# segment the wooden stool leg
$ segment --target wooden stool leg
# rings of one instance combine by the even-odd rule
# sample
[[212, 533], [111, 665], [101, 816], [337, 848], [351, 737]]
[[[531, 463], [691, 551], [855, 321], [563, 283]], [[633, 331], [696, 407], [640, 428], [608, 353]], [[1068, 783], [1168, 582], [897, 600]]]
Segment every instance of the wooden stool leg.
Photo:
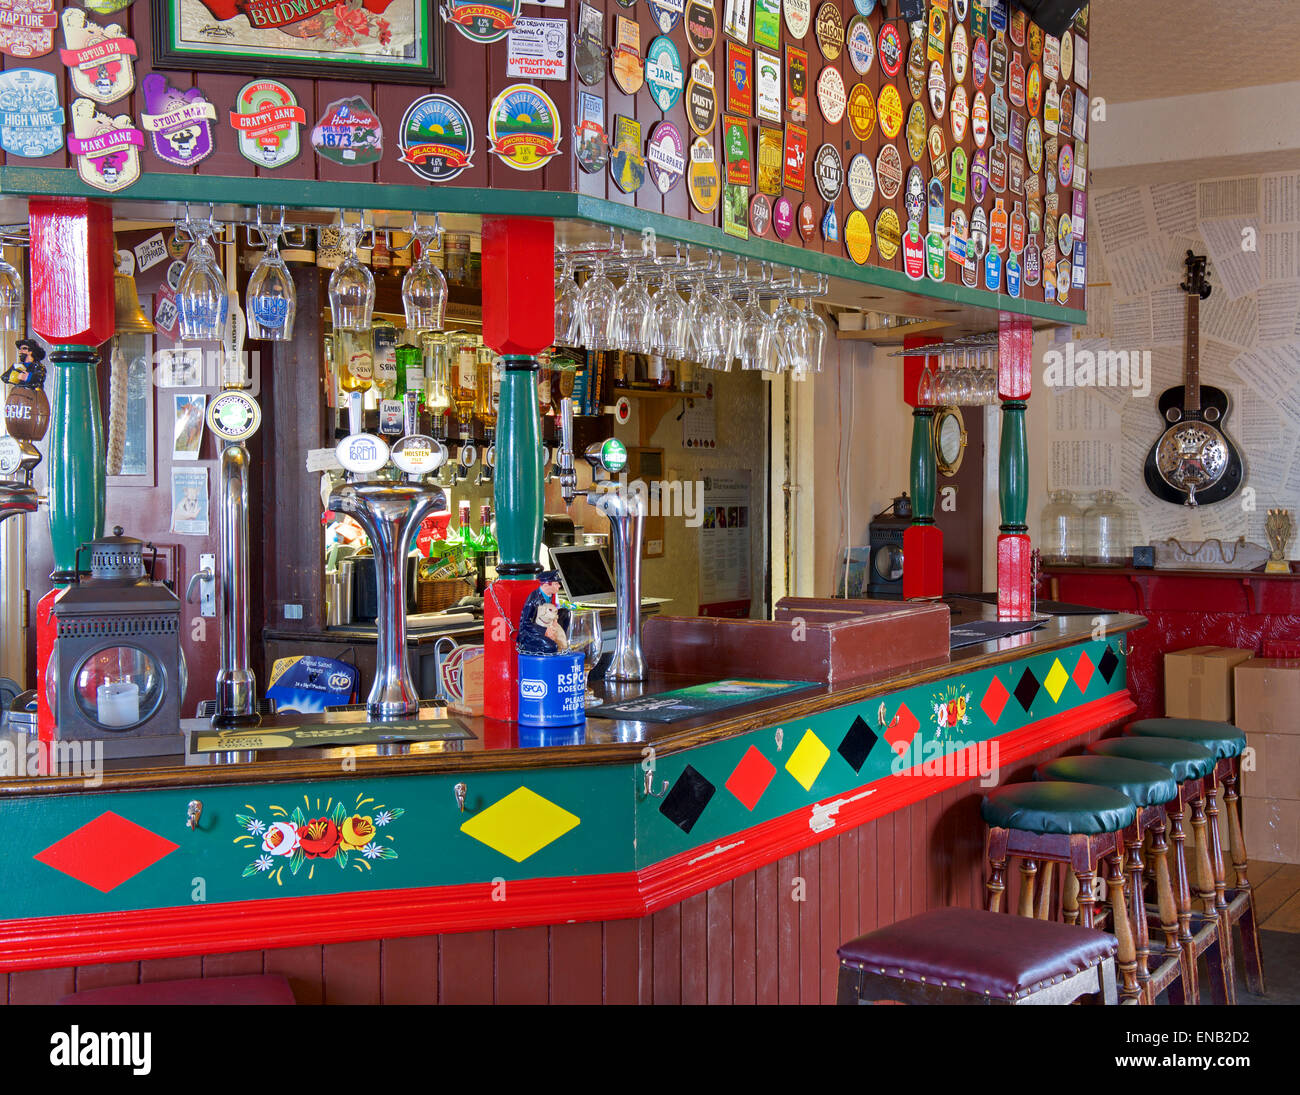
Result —
[[1048, 860], [1042, 865], [1039, 883], [1039, 891], [1035, 915], [1038, 920], [1050, 920], [1053, 891], [1054, 873], [1055, 862]]
[[1026, 858], [1021, 860], [1020, 870], [1021, 876], [1021, 887], [1018, 906], [1018, 914], [1022, 916], [1032, 918], [1034, 914], [1035, 884], [1038, 868], [1038, 864], [1036, 860]]
[[1117, 850], [1114, 854], [1107, 856], [1104, 862], [1108, 898], [1112, 917], [1112, 928], [1117, 940], [1117, 968], [1120, 984], [1119, 991], [1122, 1003], [1137, 1004], [1142, 994], [1137, 975], [1137, 964], [1134, 938], [1128, 910], [1125, 904], [1124, 874], [1121, 863], [1122, 851]]
[[[1195, 895], [1205, 918], [1218, 922], [1218, 912], [1215, 906], [1214, 877], [1210, 859], [1204, 791], [1191, 799], [1191, 827], [1194, 839], [1193, 875], [1195, 882]], [[1225, 956], [1221, 924], [1217, 929], [1217, 944], [1205, 953], [1212, 977], [1211, 994], [1213, 1002], [1226, 1004], [1231, 998], [1230, 985], [1231, 971]]]
[[1154, 1002], [1147, 989], [1150, 980], [1149, 963], [1149, 941], [1143, 884], [1142, 840], [1139, 827], [1136, 822], [1127, 843], [1128, 859], [1129, 898], [1131, 907], [1131, 917], [1136, 936], [1135, 940], [1137, 975], [1143, 1001], [1149, 1004]]
[[1226, 882], [1219, 827], [1218, 785], [1216, 779], [1207, 785], [1205, 797], [1205, 807], [1207, 818], [1206, 834], [1209, 842], [1209, 856], [1214, 888], [1214, 908], [1219, 920], [1220, 941], [1225, 972], [1225, 994], [1229, 1004], [1236, 1004], [1235, 979], [1235, 960], [1232, 925], [1226, 898]]
[[1184, 830], [1182, 809], [1167, 812], [1174, 853], [1174, 888], [1178, 925], [1178, 942], [1183, 955], [1182, 978], [1185, 1002], [1194, 1005], [1199, 1003], [1198, 971], [1191, 926], [1191, 897], [1187, 871], [1185, 850], [1186, 836]]
[[1150, 854], [1155, 873], [1157, 900], [1161, 929], [1165, 937], [1165, 948], [1172, 952], [1180, 947], [1177, 907], [1169, 870], [1165, 820], [1161, 819], [1153, 827], [1150, 833], [1152, 838]]
[[1242, 827], [1239, 791], [1240, 758], [1234, 758], [1231, 771], [1224, 781], [1224, 811], [1227, 815], [1230, 854], [1236, 881], [1237, 894], [1245, 894], [1245, 911], [1239, 916], [1247, 990], [1261, 996], [1266, 992], [1253, 891], [1248, 876], [1248, 857]]
[[1064, 882], [1063, 887], [1062, 910], [1062, 921], [1067, 924], [1079, 924], [1079, 902], [1080, 886], [1077, 874], [1066, 865], [1063, 869]]
[[1073, 872], [1077, 877], [1079, 916], [1079, 922], [1085, 927], [1090, 928], [1094, 927], [1094, 905], [1093, 884], [1094, 872], [1077, 870]]
[[989, 828], [986, 844], [986, 854], [989, 866], [989, 876], [986, 883], [988, 912], [1001, 912], [1003, 897], [1006, 889], [1007, 841], [1007, 831], [1003, 829]]

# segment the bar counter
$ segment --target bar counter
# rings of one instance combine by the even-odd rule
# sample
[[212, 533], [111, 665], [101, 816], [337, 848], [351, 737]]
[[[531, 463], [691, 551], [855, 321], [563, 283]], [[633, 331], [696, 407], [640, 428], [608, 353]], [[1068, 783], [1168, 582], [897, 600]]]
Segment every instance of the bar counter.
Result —
[[[818, 686], [710, 715], [666, 724], [589, 719], [585, 728], [531, 732], [513, 725], [465, 718], [472, 740], [413, 744], [399, 755], [378, 755], [378, 747], [262, 752], [249, 764], [133, 763], [106, 770], [98, 788], [67, 778], [19, 778], [0, 781], [0, 815], [10, 836], [0, 853], [0, 972], [170, 959], [228, 970], [211, 956], [258, 953], [269, 971], [281, 956], [365, 952], [365, 968], [401, 958], [430, 979], [384, 995], [384, 999], [508, 999], [515, 971], [573, 961], [574, 982], [532, 977], [553, 1000], [687, 1000], [694, 939], [685, 924], [707, 905], [707, 967], [720, 960], [761, 998], [761, 967], [792, 915], [796, 939], [809, 916], [819, 932], [801, 961], [770, 974], [781, 998], [834, 999], [834, 945], [862, 929], [935, 904], [971, 904], [980, 901], [979, 786], [1026, 776], [1028, 764], [1068, 751], [1124, 723], [1135, 709], [1126, 685], [1126, 634], [1144, 619], [1114, 613], [1101, 617], [1049, 617], [1039, 630], [953, 651], [951, 660], [838, 687]], [[954, 622], [997, 618], [989, 606], [954, 601]], [[673, 676], [637, 686], [646, 694], [698, 681]], [[830, 897], [824, 868], [836, 863], [836, 897]], [[767, 946], [757, 923], [780, 927]], [[863, 835], [875, 829], [868, 861]]]

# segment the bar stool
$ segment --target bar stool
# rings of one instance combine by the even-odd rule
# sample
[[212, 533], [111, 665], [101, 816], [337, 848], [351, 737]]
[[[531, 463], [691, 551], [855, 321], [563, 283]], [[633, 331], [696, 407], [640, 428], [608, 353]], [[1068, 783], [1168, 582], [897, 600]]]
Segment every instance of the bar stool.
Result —
[[[1127, 796], [1137, 808], [1135, 821], [1125, 833], [1128, 855], [1128, 891], [1131, 916], [1135, 930], [1136, 973], [1143, 1002], [1150, 1004], [1169, 983], [1184, 974], [1185, 958], [1180, 948], [1165, 962], [1154, 981], [1149, 970], [1149, 937], [1143, 890], [1143, 871], [1142, 849], [1144, 836], [1165, 821], [1164, 804], [1177, 797], [1177, 784], [1168, 768], [1155, 764], [1122, 758], [1084, 755], [1059, 758], [1038, 766], [1034, 772], [1034, 780], [1082, 783], [1111, 788]], [[1160, 908], [1175, 908], [1167, 868], [1156, 881]], [[1050, 887], [1050, 877], [1044, 879], [1044, 887]]]
[[[1213, 891], [1209, 892], [1211, 911], [1199, 914], [1193, 909], [1188, 875], [1184, 818], [1188, 808], [1203, 800], [1203, 782], [1214, 770], [1215, 758], [1209, 750], [1194, 743], [1168, 738], [1124, 737], [1099, 741], [1087, 746], [1090, 755], [1123, 758], [1157, 764], [1169, 770], [1177, 785], [1177, 795], [1164, 805], [1169, 835], [1173, 842], [1173, 909], [1165, 902], [1159, 910], [1163, 942], [1161, 954], [1166, 957], [1179, 949], [1183, 954], [1182, 982], [1171, 986], [1171, 998], [1194, 1004], [1199, 1002], [1199, 981], [1197, 963], [1204, 954], [1215, 977], [1210, 987], [1215, 1003], [1227, 1003], [1235, 997], [1231, 989], [1232, 970], [1222, 951], [1220, 922], [1212, 907]], [[1152, 829], [1151, 858], [1154, 862], [1158, 896], [1170, 892], [1159, 884], [1162, 872], [1169, 872], [1165, 827], [1157, 823]], [[1208, 868], [1197, 867], [1198, 873], [1208, 878]], [[1198, 890], [1203, 901], [1206, 895]]]
[[[1108, 787], [1055, 781], [1006, 785], [992, 790], [982, 800], [981, 813], [988, 826], [987, 855], [989, 864], [988, 911], [1001, 912], [1007, 857], [1014, 855], [1021, 859], [1022, 886], [1020, 913], [1032, 919], [1034, 886], [1040, 860], [1068, 865], [1067, 879], [1077, 879], [1081, 925], [1092, 929], [1094, 918], [1093, 878], [1103, 860], [1114, 935], [1117, 941], [1117, 967], [1122, 1003], [1137, 1003], [1140, 997], [1133, 930], [1125, 904], [1122, 860], [1124, 853], [1122, 834], [1136, 821], [1137, 808], [1129, 797]], [[1073, 884], [1067, 881], [1067, 892], [1073, 891]]]
[[837, 1004], [861, 1004], [885, 1000], [915, 1004], [996, 1004], [1001, 1005], [1068, 1004], [1088, 994], [1105, 1004], [1116, 1004], [1115, 967], [1116, 940], [1103, 932], [1048, 922], [1023, 920], [980, 910], [946, 907], [915, 916], [841, 945]]
[[[1173, 738], [1202, 745], [1215, 754], [1216, 763], [1211, 784], [1207, 789], [1205, 811], [1209, 818], [1210, 860], [1215, 873], [1216, 907], [1224, 918], [1229, 951], [1232, 945], [1231, 926], [1237, 925], [1241, 933], [1247, 991], [1262, 996], [1266, 992], [1260, 942], [1252, 888], [1248, 878], [1248, 857], [1242, 822], [1239, 788], [1241, 758], [1246, 746], [1246, 735], [1231, 723], [1181, 718], [1153, 718], [1132, 723], [1124, 730], [1128, 736]], [[1228, 842], [1236, 886], [1227, 886], [1223, 862], [1218, 787], [1223, 786], [1223, 811], [1227, 816]]]

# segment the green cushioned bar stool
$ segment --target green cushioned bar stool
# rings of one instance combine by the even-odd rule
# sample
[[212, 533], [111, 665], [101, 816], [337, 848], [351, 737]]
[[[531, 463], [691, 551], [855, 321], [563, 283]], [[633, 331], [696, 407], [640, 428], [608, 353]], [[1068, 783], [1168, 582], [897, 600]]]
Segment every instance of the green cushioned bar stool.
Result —
[[[1212, 907], [1208, 913], [1195, 910], [1190, 890], [1184, 819], [1192, 803], [1203, 800], [1203, 782], [1213, 775], [1215, 754], [1195, 743], [1166, 738], [1124, 737], [1099, 741], [1088, 746], [1089, 755], [1121, 758], [1155, 764], [1169, 771], [1177, 786], [1177, 794], [1165, 804], [1165, 824], [1158, 820], [1152, 825], [1150, 859], [1154, 866], [1161, 937], [1159, 950], [1152, 944], [1151, 957], [1156, 964], [1157, 982], [1170, 978], [1170, 960], [1177, 955], [1181, 962], [1181, 976], [1168, 984], [1173, 1002], [1199, 1003], [1198, 959], [1205, 954], [1212, 972], [1211, 993], [1216, 1003], [1227, 1003], [1232, 997], [1230, 989], [1231, 968], [1222, 952], [1220, 921]], [[1173, 861], [1171, 870], [1166, 832], [1172, 841]], [[1156, 996], [1164, 986], [1152, 986]]]
[[[1153, 718], [1132, 723], [1125, 730], [1126, 735], [1140, 737], [1164, 737], [1194, 742], [1207, 748], [1216, 755], [1215, 771], [1206, 792], [1205, 810], [1208, 820], [1203, 832], [1209, 839], [1209, 861], [1214, 872], [1215, 906], [1225, 924], [1225, 932], [1231, 949], [1231, 926], [1238, 925], [1241, 935], [1247, 990], [1263, 996], [1265, 988], [1260, 942], [1252, 889], [1248, 876], [1248, 858], [1241, 815], [1240, 780], [1241, 757], [1246, 747], [1246, 735], [1231, 723], [1183, 718]], [[1236, 885], [1228, 886], [1223, 863], [1222, 815], [1226, 815], [1229, 848]], [[1199, 841], [1201, 835], [1193, 814], [1193, 831]], [[1222, 812], [1219, 806], [1219, 787], [1222, 791]]]
[[980, 811], [987, 826], [988, 910], [1000, 913], [1006, 886], [1007, 857], [1020, 857], [1022, 878], [1020, 913], [1032, 917], [1035, 881], [1040, 863], [1063, 863], [1067, 879], [1076, 880], [1082, 926], [1094, 927], [1093, 880], [1103, 862], [1113, 933], [1117, 942], [1117, 966], [1121, 1003], [1138, 1003], [1140, 998], [1133, 928], [1126, 908], [1123, 877], [1123, 834], [1135, 821], [1138, 809], [1127, 796], [1110, 788], [1088, 784], [1054, 781], [1005, 785], [992, 790], [984, 797]]
[[[1152, 763], [1124, 758], [1085, 755], [1064, 757], [1039, 765], [1034, 772], [1035, 780], [1092, 784], [1113, 789], [1127, 796], [1137, 808], [1135, 822], [1124, 832], [1128, 855], [1127, 899], [1135, 934], [1136, 974], [1142, 1002], [1151, 1004], [1165, 987], [1183, 974], [1183, 952], [1180, 948], [1172, 952], [1154, 979], [1149, 968], [1149, 936], [1143, 889], [1143, 841], [1146, 834], [1165, 822], [1165, 804], [1177, 796], [1177, 784], [1168, 768]], [[1077, 916], [1077, 895], [1067, 886], [1065, 906]], [[1161, 901], [1173, 908], [1172, 895], [1162, 894]], [[1043, 881], [1050, 887], [1050, 877]]]

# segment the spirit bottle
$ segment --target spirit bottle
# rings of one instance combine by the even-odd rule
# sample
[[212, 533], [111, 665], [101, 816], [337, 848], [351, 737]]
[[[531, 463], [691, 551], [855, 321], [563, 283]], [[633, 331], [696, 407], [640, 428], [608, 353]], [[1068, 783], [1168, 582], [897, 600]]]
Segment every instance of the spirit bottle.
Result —
[[374, 377], [372, 332], [368, 331], [339, 331], [335, 333], [336, 344], [335, 357], [338, 364], [339, 385], [343, 392], [366, 391], [371, 388]]
[[476, 347], [471, 343], [461, 343], [457, 349], [455, 374], [452, 383], [452, 397], [463, 436], [467, 431], [478, 396], [477, 377], [477, 358]]
[[392, 399], [398, 395], [398, 381], [396, 361], [397, 341], [397, 329], [391, 322], [380, 320], [373, 325], [373, 354], [374, 386], [381, 398]]

